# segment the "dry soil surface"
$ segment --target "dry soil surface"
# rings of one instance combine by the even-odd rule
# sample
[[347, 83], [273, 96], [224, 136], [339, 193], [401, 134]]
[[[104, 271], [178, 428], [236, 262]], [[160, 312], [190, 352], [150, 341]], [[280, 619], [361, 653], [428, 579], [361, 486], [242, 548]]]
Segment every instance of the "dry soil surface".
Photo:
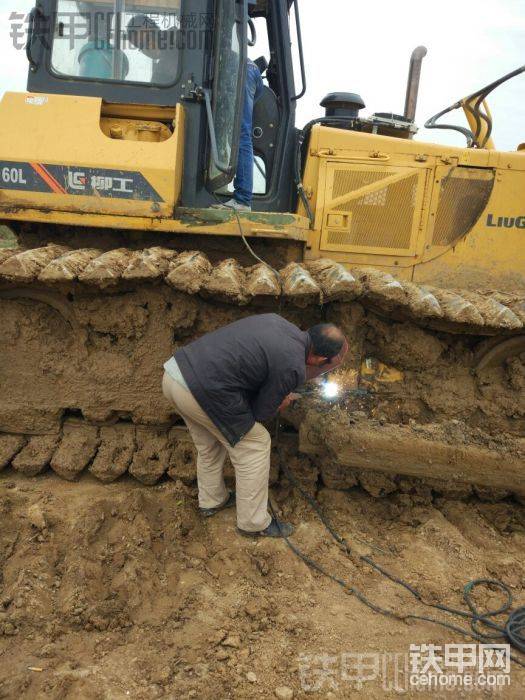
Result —
[[[234, 509], [203, 521], [197, 511], [195, 489], [169, 480], [149, 489], [127, 478], [105, 486], [86, 474], [79, 483], [64, 482], [50, 472], [31, 480], [7, 471], [0, 479], [0, 698], [214, 698], [393, 697], [398, 692], [409, 699], [426, 695], [411, 687], [404, 693], [387, 688], [393, 673], [382, 674], [384, 653], [408, 654], [410, 644], [449, 644], [470, 642], [456, 633], [425, 622], [403, 622], [374, 613], [336, 584], [307, 568], [282, 541], [251, 541], [236, 534]], [[316, 495], [337, 528], [354, 546], [357, 554], [370, 554], [377, 562], [416, 586], [427, 599], [462, 606], [461, 592], [465, 582], [476, 577], [498, 577], [511, 587], [517, 605], [525, 605], [525, 507], [511, 501], [496, 503], [442, 499], [431, 501], [415, 494], [394, 494], [379, 500], [357, 488], [344, 492], [324, 488]], [[285, 516], [297, 526], [293, 541], [332, 573], [350, 582], [375, 603], [401, 614], [415, 612], [466, 624], [420, 605], [406, 592], [355, 557], [344, 555], [299, 494], [278, 486], [273, 497]], [[482, 689], [431, 692], [432, 697], [524, 697], [525, 671], [513, 664], [510, 686], [501, 691]], [[485, 590], [476, 597], [481, 606], [495, 608], [501, 597]], [[353, 680], [357, 658], [351, 654], [361, 654], [363, 683]]]

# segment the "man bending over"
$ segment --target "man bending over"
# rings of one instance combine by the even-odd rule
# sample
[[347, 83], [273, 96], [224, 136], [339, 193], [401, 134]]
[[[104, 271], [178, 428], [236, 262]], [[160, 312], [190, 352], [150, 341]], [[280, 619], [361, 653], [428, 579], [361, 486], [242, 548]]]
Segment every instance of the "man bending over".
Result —
[[[197, 471], [200, 509], [203, 515], [209, 516], [236, 503], [238, 529], [243, 535], [277, 537], [290, 535], [294, 528], [289, 524], [276, 521], [268, 512], [268, 494], [271, 442], [270, 434], [262, 424], [276, 415], [278, 411], [290, 403], [289, 395], [299, 388], [304, 382], [339, 365], [349, 347], [341, 331], [333, 324], [320, 324], [304, 332], [277, 314], [262, 314], [248, 317], [207, 334], [179, 350], [164, 366], [163, 393], [184, 419], [197, 450]], [[233, 465], [236, 477], [236, 493], [228, 493], [223, 476], [223, 467], [227, 453]]]

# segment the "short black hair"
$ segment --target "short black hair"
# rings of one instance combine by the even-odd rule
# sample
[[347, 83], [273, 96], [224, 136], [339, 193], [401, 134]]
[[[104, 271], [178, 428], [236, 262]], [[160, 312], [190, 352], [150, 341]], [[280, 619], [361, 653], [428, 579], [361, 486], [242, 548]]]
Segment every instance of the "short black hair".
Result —
[[338, 355], [343, 346], [344, 340], [344, 336], [338, 327], [330, 323], [323, 323], [311, 327], [308, 331], [311, 342], [311, 349], [316, 356], [325, 357], [329, 360]]

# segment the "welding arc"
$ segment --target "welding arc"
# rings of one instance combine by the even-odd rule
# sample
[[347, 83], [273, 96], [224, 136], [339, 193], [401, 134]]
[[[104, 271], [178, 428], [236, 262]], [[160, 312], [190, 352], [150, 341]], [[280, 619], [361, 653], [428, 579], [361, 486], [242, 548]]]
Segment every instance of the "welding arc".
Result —
[[[510, 614], [505, 627], [499, 625], [488, 618], [508, 612], [513, 602], [513, 596], [508, 586], [499, 580], [485, 579], [477, 579], [467, 583], [464, 589], [464, 599], [471, 611], [452, 608], [442, 604], [435, 604], [424, 600], [422, 594], [407, 582], [397, 577], [373, 561], [370, 557], [359, 555], [359, 558], [394, 583], [404, 588], [422, 604], [429, 607], [470, 620], [471, 630], [435, 618], [413, 613], [402, 615], [373, 603], [360, 591], [354, 586], [326, 570], [323, 566], [304, 553], [285, 536], [281, 533], [289, 548], [308, 566], [336, 583], [376, 613], [403, 621], [412, 620], [426, 621], [454, 631], [466, 637], [474, 639], [482, 643], [491, 643], [496, 639], [508, 641], [513, 647], [525, 654], [525, 607], [519, 608]], [[325, 528], [347, 555], [351, 555], [352, 551], [348, 543], [331, 525], [318, 502], [305, 492], [295, 477], [286, 466], [279, 446], [277, 446], [280, 460], [280, 466], [285, 476], [315, 511]], [[498, 610], [479, 613], [472, 600], [471, 593], [473, 588], [479, 585], [489, 585], [497, 587], [505, 593], [507, 600]], [[525, 668], [525, 661], [510, 653], [511, 660]], [[478, 629], [478, 624], [482, 624], [496, 631], [491, 634]], [[273, 517], [279, 522], [272, 503], [269, 502]]]

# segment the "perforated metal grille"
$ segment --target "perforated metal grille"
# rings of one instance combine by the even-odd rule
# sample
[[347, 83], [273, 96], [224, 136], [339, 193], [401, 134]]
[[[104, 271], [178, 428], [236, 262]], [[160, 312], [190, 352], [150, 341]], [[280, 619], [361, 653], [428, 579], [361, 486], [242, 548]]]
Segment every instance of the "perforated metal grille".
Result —
[[376, 247], [398, 249], [405, 249], [410, 247], [413, 224], [418, 181], [417, 173], [374, 192], [366, 194], [337, 207], [333, 210], [351, 213], [351, 221], [350, 232], [329, 231], [327, 237], [327, 245], [334, 245]]
[[338, 231], [330, 230], [327, 235], [327, 243], [332, 246], [344, 246], [351, 245], [353, 241], [352, 233], [345, 231]]
[[381, 180], [389, 176], [390, 172], [366, 171], [338, 170], [334, 172], [333, 194], [333, 198], [336, 199], [344, 195]]
[[463, 237], [475, 224], [489, 200], [494, 184], [494, 173], [490, 171], [483, 171], [471, 169], [457, 169], [452, 175], [443, 181], [436, 217], [436, 221], [433, 234], [433, 245], [449, 245]]

